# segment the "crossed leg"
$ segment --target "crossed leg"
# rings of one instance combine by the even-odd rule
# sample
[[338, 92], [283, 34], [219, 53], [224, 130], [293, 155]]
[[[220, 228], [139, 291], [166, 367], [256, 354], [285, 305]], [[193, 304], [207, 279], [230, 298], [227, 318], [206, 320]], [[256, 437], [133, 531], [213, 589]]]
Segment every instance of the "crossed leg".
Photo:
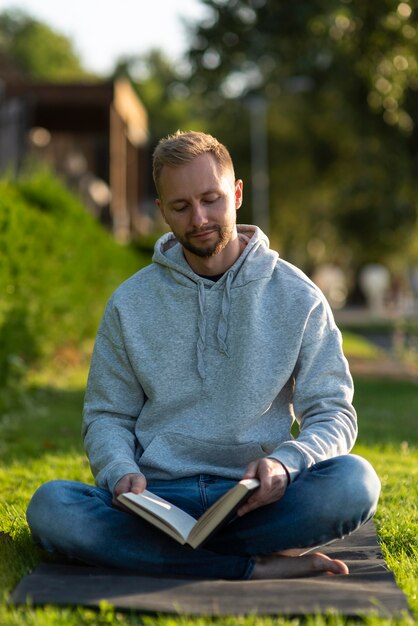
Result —
[[[320, 573], [344, 574], [348, 571], [344, 564], [316, 552], [298, 556], [290, 556], [284, 552], [290, 548], [299, 550], [325, 544], [355, 530], [374, 513], [379, 493], [379, 482], [371, 466], [358, 457], [340, 457], [319, 464], [302, 473], [286, 492], [282, 500], [258, 509], [235, 520], [220, 531], [202, 549], [194, 550], [181, 546], [139, 518], [112, 507], [110, 493], [102, 489], [72, 482], [58, 481], [44, 485], [34, 494], [27, 513], [29, 525], [35, 539], [46, 549], [80, 559], [90, 564], [134, 570], [143, 575], [234, 579], [285, 578], [311, 575]], [[202, 511], [198, 477], [176, 481], [160, 481], [155, 492], [170, 501], [169, 492], [174, 496], [173, 502], [198, 518]], [[231, 486], [230, 482], [215, 477], [207, 490], [208, 506]]]

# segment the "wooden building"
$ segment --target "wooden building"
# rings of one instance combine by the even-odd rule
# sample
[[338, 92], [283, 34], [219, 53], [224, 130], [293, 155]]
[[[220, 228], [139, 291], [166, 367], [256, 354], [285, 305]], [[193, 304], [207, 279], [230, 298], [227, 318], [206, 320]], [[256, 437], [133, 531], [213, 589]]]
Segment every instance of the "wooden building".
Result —
[[[14, 103], [24, 115], [26, 133], [25, 154], [47, 161], [76, 190], [82, 195], [82, 199], [97, 216], [104, 220], [109, 219], [116, 238], [121, 241], [127, 241], [135, 234], [146, 230], [149, 220], [146, 209], [149, 204], [147, 189], [149, 161], [147, 153], [148, 129], [147, 114], [128, 79], [99, 83], [81, 83], [45, 84], [29, 82], [24, 80], [3, 80], [0, 112]], [[9, 138], [5, 147], [5, 128], [0, 128], [0, 140], [2, 144], [0, 166], [6, 167], [4, 152], [12, 157], [14, 148]], [[15, 163], [20, 163], [21, 159], [14, 158]]]

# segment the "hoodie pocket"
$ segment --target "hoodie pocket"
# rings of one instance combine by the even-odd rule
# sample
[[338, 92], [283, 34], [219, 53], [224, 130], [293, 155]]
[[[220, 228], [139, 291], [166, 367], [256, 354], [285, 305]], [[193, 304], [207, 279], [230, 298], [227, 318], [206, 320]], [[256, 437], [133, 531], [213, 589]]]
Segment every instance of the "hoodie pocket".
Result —
[[141, 469], [147, 476], [147, 472], [154, 477], [163, 479], [189, 476], [199, 474], [215, 474], [233, 478], [240, 478], [245, 469], [250, 462], [266, 456], [265, 452], [259, 443], [255, 442], [239, 443], [221, 443], [198, 439], [190, 436], [178, 433], [166, 433], [156, 436], [146, 448], [138, 461]]

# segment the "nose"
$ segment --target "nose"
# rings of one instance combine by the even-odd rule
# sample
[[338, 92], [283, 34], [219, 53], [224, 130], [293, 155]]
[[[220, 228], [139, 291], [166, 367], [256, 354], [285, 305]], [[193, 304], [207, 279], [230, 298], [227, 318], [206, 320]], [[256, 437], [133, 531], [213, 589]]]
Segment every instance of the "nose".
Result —
[[204, 208], [200, 202], [193, 205], [191, 217], [192, 222], [192, 226], [199, 228], [207, 224], [208, 220], [205, 208]]

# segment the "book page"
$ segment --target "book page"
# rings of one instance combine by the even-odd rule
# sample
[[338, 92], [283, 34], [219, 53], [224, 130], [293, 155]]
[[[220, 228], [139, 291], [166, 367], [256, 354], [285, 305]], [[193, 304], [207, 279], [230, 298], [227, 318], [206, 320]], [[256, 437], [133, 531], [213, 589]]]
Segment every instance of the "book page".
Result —
[[231, 513], [234, 513], [240, 504], [244, 502], [254, 490], [258, 488], [259, 484], [258, 479], [244, 479], [235, 485], [232, 489], [227, 492], [206, 511], [199, 519], [192, 530], [189, 537], [189, 542], [192, 547], [197, 547], [220, 525], [230, 518]]
[[119, 498], [121, 502], [136, 512], [141, 515], [142, 511], [149, 514], [142, 516], [153, 523], [161, 528], [171, 528], [175, 530], [177, 534], [181, 536], [185, 542], [191, 530], [196, 522], [195, 518], [171, 503], [145, 489], [141, 494], [135, 494], [130, 492], [122, 494]]

